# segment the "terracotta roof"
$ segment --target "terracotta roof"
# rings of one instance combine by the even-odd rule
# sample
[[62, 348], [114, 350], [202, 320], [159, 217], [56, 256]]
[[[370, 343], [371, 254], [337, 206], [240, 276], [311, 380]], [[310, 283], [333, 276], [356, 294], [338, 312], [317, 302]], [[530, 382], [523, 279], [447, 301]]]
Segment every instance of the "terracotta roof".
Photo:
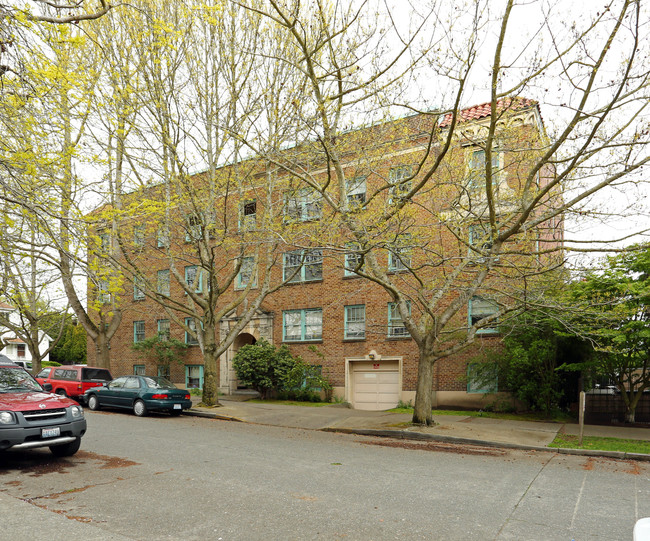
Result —
[[[460, 111], [457, 119], [457, 123], [471, 121], [489, 117], [491, 113], [491, 102], [487, 102], [482, 104], [473, 106]], [[496, 107], [498, 114], [507, 110], [518, 110], [537, 105], [537, 101], [526, 98], [514, 97], [516, 98], [507, 98], [497, 101]], [[439, 126], [443, 128], [451, 125], [452, 118], [452, 114], [448, 113], [444, 117]]]
[[0, 302], [0, 310], [14, 310], [14, 307], [8, 304], [1, 301]]

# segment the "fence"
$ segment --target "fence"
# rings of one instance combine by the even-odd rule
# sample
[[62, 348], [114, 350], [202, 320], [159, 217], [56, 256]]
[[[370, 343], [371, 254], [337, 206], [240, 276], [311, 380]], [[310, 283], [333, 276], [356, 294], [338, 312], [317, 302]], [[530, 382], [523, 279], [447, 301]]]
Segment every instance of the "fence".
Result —
[[[616, 424], [625, 422], [625, 405], [620, 394], [587, 394], [585, 408], [585, 424]], [[635, 412], [635, 422], [642, 423], [650, 423], [650, 394], [645, 392], [637, 405]]]

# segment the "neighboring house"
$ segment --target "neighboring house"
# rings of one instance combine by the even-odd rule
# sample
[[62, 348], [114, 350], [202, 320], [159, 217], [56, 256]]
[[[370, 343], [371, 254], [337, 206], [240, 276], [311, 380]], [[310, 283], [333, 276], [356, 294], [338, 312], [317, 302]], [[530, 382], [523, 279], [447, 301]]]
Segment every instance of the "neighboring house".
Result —
[[[386, 409], [415, 398], [418, 350], [406, 329], [395, 306], [384, 289], [357, 275], [361, 257], [351, 242], [349, 252], [319, 247], [318, 237], [307, 246], [294, 241], [280, 246], [275, 278], [288, 283], [267, 298], [256, 315], [220, 360], [220, 392], [229, 393], [238, 388], [231, 361], [239, 348], [263, 338], [274, 344], [284, 344], [310, 364], [319, 365], [334, 386], [334, 392], [358, 409]], [[382, 261], [391, 274], [408, 276], [409, 268], [432, 268], [425, 283], [433, 283], [456, 265], [463, 265], [467, 273], [477, 272], [487, 261], [486, 253], [492, 245], [485, 227], [485, 199], [478, 194], [485, 181], [485, 150], [480, 146], [491, 108], [482, 104], [463, 111], [455, 133], [455, 145], [436, 187], [418, 194], [409, 231], [399, 232], [386, 244]], [[203, 386], [203, 361], [195, 337], [169, 319], [169, 314], [144, 294], [147, 282], [156, 293], [182, 302], [188, 297], [170, 277], [169, 262], [162, 252], [177, 241], [180, 254], [197, 233], [198, 217], [186, 216], [184, 228], [164, 228], [158, 223], [132, 225], [133, 254], [145, 263], [147, 277], [133, 280], [132, 294], [127, 287], [119, 302], [123, 312], [122, 324], [111, 340], [111, 371], [116, 374], [162, 374], [188, 387]], [[351, 207], [372, 199], [389, 206], [410, 190], [413, 182], [408, 180], [423, 151], [433, 121], [444, 131], [449, 128], [449, 118], [416, 115], [351, 132], [347, 196]], [[526, 99], [513, 103], [500, 121], [504, 128], [492, 157], [499, 220], [505, 220], [518, 203], [520, 170], [526, 167], [524, 150], [535, 151], [544, 131], [538, 104]], [[499, 345], [498, 322], [480, 329], [475, 343], [461, 352], [436, 362], [433, 389], [437, 406], [479, 406], [485, 395], [499, 391], [497, 378], [477, 377], [472, 360], [482, 349]], [[563, 222], [559, 215], [523, 235], [509, 257], [523, 258], [531, 268], [557, 265], [548, 258], [563, 259], [553, 251], [563, 246]], [[303, 187], [276, 194], [276, 200], [283, 206], [285, 227], [306, 227], [325, 219], [326, 208], [313, 192]], [[148, 365], [133, 352], [131, 345], [157, 333], [183, 340], [190, 346], [184, 357], [183, 363], [157, 367]], [[235, 203], [229, 219], [233, 234], [250, 234], [259, 225], [265, 200], [252, 189]], [[502, 287], [493, 281], [485, 294], [473, 296], [454, 323], [458, 332], [496, 312], [495, 296]], [[245, 257], [231, 291], [232, 296], [261, 280], [253, 265], [253, 257]], [[200, 295], [209, 295], [209, 287], [189, 255], [184, 268], [185, 281]], [[110, 303], [107, 284], [89, 284], [89, 297]], [[217, 334], [223, 336], [239, 316], [234, 312], [220, 321]], [[96, 231], [102, 251], [113, 242], [105, 230]], [[517, 282], [504, 263], [501, 284]], [[373, 157], [360, 156], [359, 148], [373, 148]], [[536, 182], [542, 186], [549, 171], [541, 171]], [[321, 163], [305, 164], [318, 174]], [[444, 264], [431, 263], [444, 256]], [[89, 356], [96, 349], [89, 343]], [[263, 171], [254, 178], [265, 179]], [[333, 234], [325, 230], [317, 234]]]
[[[4, 343], [5, 347], [2, 349], [2, 353], [12, 361], [22, 361], [32, 363], [32, 356], [26, 343], [21, 339], [17, 337], [15, 333], [6, 327], [0, 326], [0, 343]], [[0, 302], [0, 315], [13, 323], [19, 323], [19, 316], [16, 309], [7, 303]], [[45, 332], [39, 330], [40, 344], [41, 351], [45, 351], [49, 346], [51, 339]], [[41, 361], [49, 361], [49, 354], [48, 354]]]

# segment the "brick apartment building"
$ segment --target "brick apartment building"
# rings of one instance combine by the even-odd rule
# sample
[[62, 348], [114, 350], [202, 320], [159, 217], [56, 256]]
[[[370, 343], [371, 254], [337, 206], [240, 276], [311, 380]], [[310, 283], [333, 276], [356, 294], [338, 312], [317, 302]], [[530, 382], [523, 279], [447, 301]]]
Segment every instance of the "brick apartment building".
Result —
[[[121, 293], [113, 294], [107, 279], [89, 285], [89, 296], [107, 305], [118, 302], [123, 312], [120, 327], [111, 340], [111, 371], [116, 375], [131, 373], [163, 374], [185, 387], [202, 387], [205, 373], [202, 353], [193, 331], [200, 322], [182, 310], [185, 303], [193, 304], [187, 289], [203, 298], [211, 295], [218, 283], [226, 283], [219, 302], [234, 306], [214, 323], [216, 340], [223, 340], [240, 320], [242, 311], [266, 281], [279, 287], [263, 299], [253, 316], [219, 359], [219, 390], [228, 394], [239, 387], [231, 362], [239, 348], [263, 338], [274, 344], [287, 344], [292, 353], [321, 368], [337, 394], [359, 409], [386, 409], [415, 398], [418, 352], [387, 289], [357, 274], [364, 263], [363, 250], [352, 242], [347, 230], [322, 201], [323, 195], [296, 183], [274, 160], [253, 158], [219, 168], [218, 210], [196, 209], [200, 196], [187, 205], [188, 196], [177, 190], [175, 202], [162, 185], [124, 196], [124, 207], [141, 210], [128, 214], [120, 235], [121, 258], [140, 270], [122, 278]], [[405, 291], [413, 291], [409, 309], [418, 311], [417, 294], [440, 283], [460, 267], [460, 287], [487, 264], [499, 269], [485, 284], [485, 294], [473, 295], [452, 321], [450, 335], [460, 333], [497, 310], [495, 295], [512, 296], [520, 289], [521, 268], [529, 268], [531, 277], [559, 264], [563, 237], [562, 217], [550, 218], [520, 236], [493, 261], [482, 253], [492, 245], [485, 241], [485, 164], [484, 133], [490, 118], [489, 103], [462, 110], [451, 148], [435, 179], [428, 180], [405, 212], [383, 230], [373, 221], [377, 236], [372, 248], [379, 262]], [[369, 223], [418, 181], [418, 164], [429, 164], [438, 154], [429, 137], [435, 127], [443, 134], [449, 129], [450, 117], [420, 114], [348, 132], [342, 137], [341, 148], [345, 158], [347, 206], [367, 214]], [[544, 131], [538, 103], [523, 99], [500, 103], [499, 142], [491, 156], [500, 227], [516, 214], [523, 189], [519, 180], [528, 163], [525, 153], [538, 152]], [[473, 362], [483, 350], [499, 346], [497, 322], [481, 327], [469, 348], [436, 362], [433, 388], [435, 406], [483, 406], [498, 390], [498, 381], [476, 383]], [[136, 354], [131, 345], [159, 333], [188, 343], [182, 362], [160, 367]], [[303, 147], [281, 150], [318, 180], [327, 177], [327, 166]], [[207, 214], [214, 245], [210, 269], [206, 263], [206, 253], [194, 249], [193, 236], [199, 235]], [[100, 250], [115, 249], [115, 232], [108, 228], [96, 231]], [[175, 211], [149, 210], [145, 217], [141, 208], [165, 201]], [[193, 187], [210, 185], [205, 175], [199, 173], [188, 180]], [[443, 293], [444, 303], [459, 298], [453, 287]], [[273, 248], [265, 253], [268, 272], [263, 270], [261, 249], [273, 242]], [[548, 171], [540, 171], [536, 183], [543, 187]], [[546, 208], [552, 208], [555, 195], [548, 197]], [[225, 179], [237, 178], [237, 190]], [[164, 297], [165, 305], [154, 301]]]

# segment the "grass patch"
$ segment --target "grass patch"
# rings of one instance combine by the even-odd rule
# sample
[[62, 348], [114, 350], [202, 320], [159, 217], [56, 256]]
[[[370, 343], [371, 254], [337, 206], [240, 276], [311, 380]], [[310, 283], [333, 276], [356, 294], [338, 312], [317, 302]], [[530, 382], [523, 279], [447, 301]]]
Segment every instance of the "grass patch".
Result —
[[612, 451], [632, 453], [650, 454], [650, 441], [601, 437], [584, 436], [582, 445], [578, 445], [579, 437], [574, 435], [558, 434], [554, 441], [549, 444], [548, 447], [559, 448], [583, 449], [605, 451]]
[[[549, 418], [542, 414], [534, 413], [504, 413], [479, 410], [447, 410], [435, 409], [431, 411], [433, 416], [442, 416], [447, 415], [471, 417], [481, 417], [506, 420], [526, 421], [537, 422], [541, 421], [545, 422], [566, 423], [572, 423], [576, 420], [567, 414], [562, 413], [558, 413]], [[393, 413], [399, 413], [413, 415], [413, 407], [398, 407], [387, 411]]]

